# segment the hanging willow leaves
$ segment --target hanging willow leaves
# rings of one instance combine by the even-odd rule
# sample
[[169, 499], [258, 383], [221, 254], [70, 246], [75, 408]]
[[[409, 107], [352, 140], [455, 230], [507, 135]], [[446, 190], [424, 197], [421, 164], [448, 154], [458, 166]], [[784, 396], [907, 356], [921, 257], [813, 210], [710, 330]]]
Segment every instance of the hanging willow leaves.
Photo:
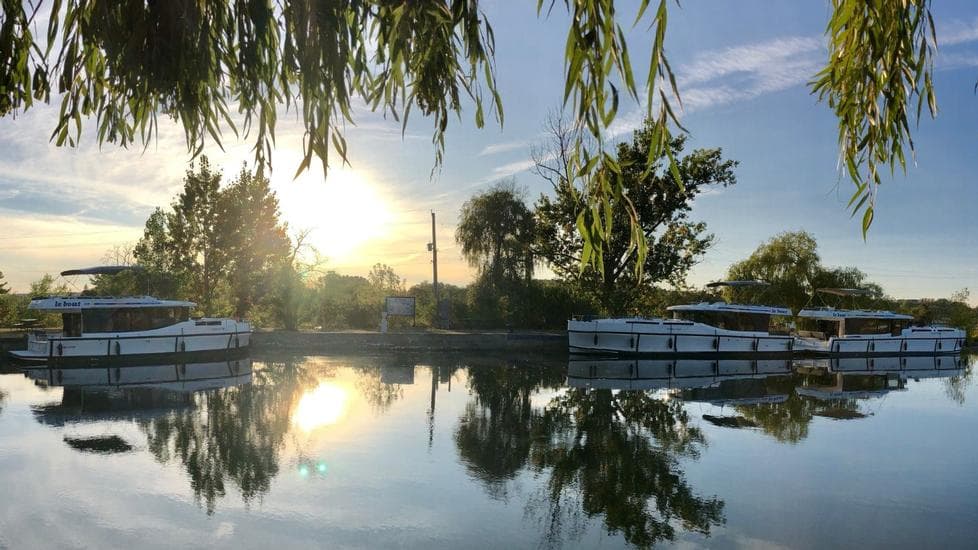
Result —
[[412, 108], [433, 119], [437, 163], [441, 160], [450, 113], [460, 113], [464, 97], [474, 102], [478, 110], [477, 125], [483, 125], [483, 102], [501, 123], [503, 117], [492, 63], [494, 43], [492, 29], [475, 0], [449, 0], [418, 2], [375, 0], [332, 2], [289, 0], [273, 3], [268, 0], [168, 0], [160, 3], [143, 0], [56, 0], [51, 3], [47, 35], [40, 40], [30, 33], [41, 4], [25, 4], [17, 0], [0, 0], [0, 116], [30, 108], [35, 99], [49, 101], [52, 91], [61, 108], [51, 139], [58, 145], [76, 145], [81, 138], [83, 121], [94, 119], [98, 144], [147, 145], [157, 136], [159, 116], [169, 117], [183, 127], [189, 152], [198, 156], [209, 139], [221, 146], [227, 132], [254, 140], [254, 152], [259, 168], [269, 163], [280, 109], [296, 109], [304, 126], [303, 157], [296, 174], [306, 169], [317, 158], [327, 170], [331, 151], [348, 160], [343, 126], [354, 123], [353, 110], [358, 101], [405, 123]]
[[[635, 268], [640, 279], [648, 248], [637, 212], [622, 188], [620, 165], [605, 148], [606, 135], [615, 118], [620, 101], [618, 83], [635, 101], [639, 98], [624, 32], [617, 19], [614, 0], [563, 0], [571, 18], [565, 51], [565, 73], [564, 101], [573, 113], [577, 129], [569, 158], [572, 166], [569, 172], [582, 182], [587, 206], [578, 215], [577, 225], [584, 240], [584, 252], [581, 270], [589, 265], [603, 271], [603, 252], [613, 230], [612, 202], [627, 205], [631, 227], [630, 253], [633, 249], [638, 257]], [[650, 24], [652, 44], [647, 82], [644, 92], [650, 120], [654, 129], [647, 164], [650, 168], [663, 156], [669, 157], [671, 171], [680, 187], [682, 182], [669, 146], [673, 138], [669, 126], [671, 121], [681, 128], [670, 104], [670, 96], [680, 100], [675, 77], [666, 58], [664, 45], [667, 22], [667, 0], [659, 0]], [[639, 5], [634, 22], [639, 25], [648, 11], [652, 0], [643, 0]], [[596, 146], [594, 152], [584, 145], [586, 135]], [[544, 0], [538, 0], [538, 12], [544, 8]], [[658, 114], [652, 115], [658, 103]]]
[[[485, 124], [486, 107], [501, 125], [503, 116], [494, 67], [495, 33], [476, 0], [165, 0], [51, 0], [46, 34], [35, 36], [42, 0], [0, 0], [0, 117], [22, 112], [38, 102], [60, 101], [59, 115], [51, 138], [57, 145], [77, 145], [85, 122], [94, 119], [98, 144], [147, 145], [157, 136], [161, 114], [182, 126], [189, 152], [197, 156], [209, 139], [221, 146], [226, 131], [251, 140], [259, 169], [269, 163], [281, 110], [300, 112], [304, 133], [299, 174], [317, 160], [328, 170], [331, 150], [347, 161], [346, 124], [354, 124], [354, 107], [362, 104], [406, 124], [413, 109], [432, 120], [436, 168], [442, 161], [449, 119], [471, 101], [477, 127]], [[857, 186], [850, 206], [855, 213], [864, 208], [864, 233], [871, 223], [880, 165], [905, 166], [904, 146], [913, 151], [908, 112], [916, 99], [917, 117], [925, 100], [931, 113], [937, 111], [931, 82], [933, 29], [928, 0], [833, 0], [828, 67], [817, 75], [812, 89], [836, 111], [844, 166]], [[605, 147], [624, 94], [647, 104], [654, 131], [647, 166], [667, 155], [673, 180], [682, 185], [670, 147], [673, 126], [682, 131], [671, 102], [681, 106], [676, 80], [664, 51], [669, 0], [639, 0], [632, 25], [647, 25], [651, 49], [645, 86], [639, 91], [614, 0], [562, 0], [571, 18], [566, 41], [564, 100], [578, 127], [598, 145], [592, 154], [578, 141], [568, 164], [583, 182], [587, 207], [578, 218], [591, 265], [599, 266], [612, 223], [608, 201], [623, 198], [618, 166]], [[631, 212], [632, 244], [642, 265], [648, 249], [635, 211]], [[537, 0], [538, 13], [551, 10], [558, 0]]]
[[873, 219], [876, 195], [881, 181], [880, 168], [888, 166], [892, 175], [897, 166], [906, 171], [905, 148], [915, 153], [909, 121], [918, 121], [925, 102], [932, 117], [936, 115], [937, 107], [932, 81], [934, 45], [936, 41], [934, 25], [930, 12], [930, 0], [833, 0], [833, 13], [826, 32], [829, 38], [829, 61], [811, 84], [813, 91], [833, 109], [839, 121], [840, 156], [845, 170], [856, 187], [848, 205], [854, 216], [862, 210], [862, 228], [864, 239]]

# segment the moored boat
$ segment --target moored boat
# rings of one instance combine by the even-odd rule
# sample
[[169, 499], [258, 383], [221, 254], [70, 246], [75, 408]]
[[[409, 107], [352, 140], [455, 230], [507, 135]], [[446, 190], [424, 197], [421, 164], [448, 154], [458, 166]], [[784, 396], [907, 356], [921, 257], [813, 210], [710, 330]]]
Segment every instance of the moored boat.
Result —
[[[677, 305], [666, 308], [675, 316], [671, 319], [633, 317], [629, 318], [577, 319], [568, 322], [568, 340], [570, 353], [616, 355], [671, 355], [689, 356], [747, 354], [791, 354], [795, 340], [789, 333], [787, 320], [791, 315], [791, 311], [782, 307], [734, 304], [723, 302], [704, 302], [696, 304]], [[725, 281], [712, 283], [708, 287], [720, 287], [767, 286], [761, 281]]]
[[[158, 299], [150, 296], [118, 297], [57, 296], [31, 299], [28, 310], [61, 314], [63, 329], [54, 332], [38, 329], [29, 332], [27, 350], [10, 351], [11, 359], [22, 364], [45, 365], [52, 367], [89, 367], [93, 366], [201, 362], [245, 355], [250, 342], [251, 326], [246, 322], [225, 318], [191, 317], [190, 312], [195, 303], [187, 301]], [[64, 273], [97, 272], [99, 268]]]
[[[824, 307], [800, 310], [798, 316], [801, 328], [796, 331], [796, 349], [803, 352], [832, 356], [919, 355], [956, 354], [962, 351], [966, 335], [963, 330], [939, 325], [911, 326], [914, 317], [889, 311]], [[861, 289], [820, 289], [816, 292], [838, 296], [858, 296], [866, 293]]]

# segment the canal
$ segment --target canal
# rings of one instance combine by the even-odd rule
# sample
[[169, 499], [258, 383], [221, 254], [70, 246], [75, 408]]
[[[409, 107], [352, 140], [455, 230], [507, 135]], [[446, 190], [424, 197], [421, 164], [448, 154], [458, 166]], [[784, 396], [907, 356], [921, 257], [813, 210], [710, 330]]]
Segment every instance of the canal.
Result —
[[607, 548], [667, 545], [720, 548], [929, 547], [972, 547], [978, 531], [978, 390], [975, 356], [829, 361], [626, 361], [524, 360], [449, 354], [378, 356], [263, 356], [235, 363], [0, 373], [0, 548], [89, 547], [380, 548]]

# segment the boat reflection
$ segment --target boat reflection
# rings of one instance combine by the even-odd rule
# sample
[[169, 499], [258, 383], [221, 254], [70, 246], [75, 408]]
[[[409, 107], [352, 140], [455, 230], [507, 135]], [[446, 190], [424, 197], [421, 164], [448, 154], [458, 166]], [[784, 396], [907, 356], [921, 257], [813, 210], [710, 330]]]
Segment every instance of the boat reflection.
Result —
[[795, 362], [798, 371], [815, 375], [808, 385], [797, 390], [800, 395], [824, 401], [835, 401], [853, 399], [870, 399], [884, 396], [890, 392], [906, 390], [908, 381], [930, 378], [951, 378], [963, 375], [966, 367], [961, 356], [933, 356], [854, 358], [812, 359]]
[[792, 375], [792, 362], [788, 359], [758, 359], [754, 360], [735, 358], [650, 360], [606, 360], [576, 359], [572, 357], [568, 362], [567, 373], [567, 386], [575, 388], [596, 388], [623, 390], [661, 390], [705, 387], [736, 378], [761, 378], [774, 375]]
[[25, 370], [25, 375], [39, 385], [63, 388], [61, 403], [33, 407], [34, 416], [41, 423], [51, 425], [63, 425], [68, 422], [145, 418], [166, 414], [170, 409], [193, 406], [195, 392], [228, 388], [250, 383], [252, 378], [252, 364], [249, 358], [230, 361], [170, 365], [56, 369], [42, 368]]

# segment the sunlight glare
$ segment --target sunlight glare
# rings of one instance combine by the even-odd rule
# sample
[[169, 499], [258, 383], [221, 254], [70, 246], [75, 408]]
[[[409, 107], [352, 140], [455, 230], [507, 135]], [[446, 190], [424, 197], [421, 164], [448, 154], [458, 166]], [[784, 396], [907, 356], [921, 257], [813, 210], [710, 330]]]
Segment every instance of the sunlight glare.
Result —
[[310, 243], [330, 261], [346, 260], [370, 241], [387, 235], [392, 217], [387, 201], [379, 194], [376, 187], [364, 172], [345, 167], [331, 167], [326, 182], [309, 172], [302, 175], [296, 180], [276, 182], [275, 188], [278, 196], [283, 217], [293, 231], [311, 230]]
[[346, 411], [346, 404], [348, 397], [347, 390], [330, 382], [323, 382], [313, 390], [305, 394], [301, 397], [292, 419], [293, 423], [303, 431], [309, 432], [321, 427], [335, 424], [342, 419]]

